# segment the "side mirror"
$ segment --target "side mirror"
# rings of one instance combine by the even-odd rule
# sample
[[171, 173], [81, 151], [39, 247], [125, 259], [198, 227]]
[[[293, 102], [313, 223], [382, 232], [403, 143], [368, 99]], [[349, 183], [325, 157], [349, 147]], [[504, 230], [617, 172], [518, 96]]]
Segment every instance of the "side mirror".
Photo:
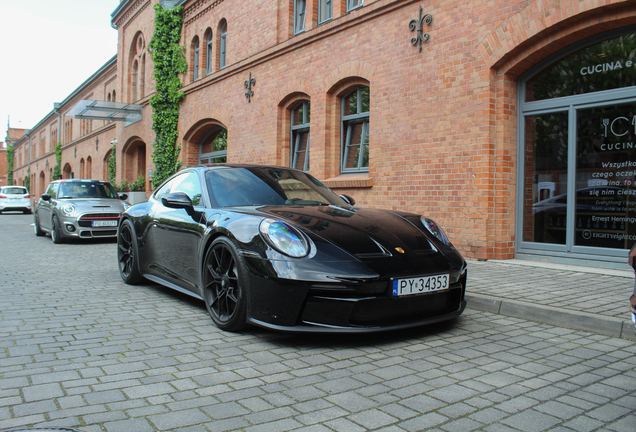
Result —
[[169, 208], [180, 209], [185, 209], [189, 213], [194, 211], [194, 207], [192, 202], [190, 198], [186, 193], [182, 192], [175, 192], [173, 193], [168, 193], [162, 197], [161, 201], [164, 206]]
[[355, 205], [355, 201], [352, 197], [345, 194], [341, 194], [340, 197], [342, 199], [346, 202], [351, 206], [353, 206]]
[[45, 201], [50, 201], [51, 199], [51, 195], [46, 193], [44, 194], [42, 194], [41, 199]]
[[121, 194], [119, 194], [119, 199], [122, 200], [127, 200], [128, 196], [127, 194], [123, 193]]

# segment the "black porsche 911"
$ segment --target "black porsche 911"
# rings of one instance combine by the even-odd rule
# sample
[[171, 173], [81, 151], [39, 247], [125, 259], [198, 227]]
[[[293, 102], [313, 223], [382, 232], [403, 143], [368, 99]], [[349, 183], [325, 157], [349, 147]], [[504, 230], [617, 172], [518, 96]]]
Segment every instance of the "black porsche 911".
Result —
[[336, 194], [307, 173], [283, 167], [233, 164], [221, 164], [185, 169], [168, 180], [154, 192], [147, 202], [135, 205], [123, 213], [118, 231], [118, 262], [121, 276], [127, 284], [137, 284], [147, 279], [203, 300], [215, 324], [223, 330], [237, 331], [251, 324], [275, 330], [317, 332], [367, 332], [407, 328], [452, 319], [460, 315], [465, 307], [466, 263], [438, 225], [427, 217], [405, 212], [358, 208], [351, 197]]

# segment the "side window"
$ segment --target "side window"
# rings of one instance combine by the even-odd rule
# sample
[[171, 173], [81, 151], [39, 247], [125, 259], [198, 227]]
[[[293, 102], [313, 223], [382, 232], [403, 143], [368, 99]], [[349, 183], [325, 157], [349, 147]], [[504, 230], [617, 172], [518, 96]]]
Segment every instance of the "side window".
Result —
[[56, 199], [57, 195], [57, 191], [58, 189], [59, 183], [51, 183], [48, 188], [46, 192], [46, 193], [50, 195], [52, 199]]
[[199, 176], [194, 172], [189, 172], [176, 177], [171, 181], [172, 185], [170, 192], [185, 192], [190, 198], [194, 206], [198, 206], [202, 205], [202, 191]]
[[161, 188], [156, 191], [154, 195], [156, 199], [161, 200], [162, 197], [166, 194], [170, 192], [175, 179], [173, 179], [168, 182], [164, 184]]

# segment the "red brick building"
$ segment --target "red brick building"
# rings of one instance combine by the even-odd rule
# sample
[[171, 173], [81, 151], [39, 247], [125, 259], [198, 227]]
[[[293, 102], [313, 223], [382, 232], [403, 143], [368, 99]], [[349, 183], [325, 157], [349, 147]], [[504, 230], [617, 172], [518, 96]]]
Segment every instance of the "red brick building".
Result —
[[[636, 218], [632, 217], [629, 168], [636, 157], [626, 145], [636, 133], [636, 80], [632, 80], [636, 3], [630, 1], [524, 0], [459, 2], [398, 0], [186, 0], [161, 3], [166, 7], [183, 6], [182, 42], [189, 70], [182, 78], [186, 96], [181, 104], [178, 142], [185, 167], [215, 160], [291, 165], [307, 170], [337, 192], [352, 195], [361, 206], [409, 210], [431, 216], [444, 226], [450, 238], [467, 257], [488, 259], [521, 256], [558, 260], [581, 259], [623, 264], [627, 249], [636, 241]], [[111, 143], [116, 143], [117, 181], [145, 175], [148, 191], [152, 168], [152, 111], [148, 101], [154, 92], [153, 64], [147, 48], [154, 31], [155, 0], [123, 0], [110, 18], [119, 38], [117, 54], [15, 144], [16, 160], [14, 178], [20, 183], [30, 174], [32, 193], [41, 193], [52, 176], [54, 143], [61, 140], [63, 176], [106, 178]], [[141, 114], [127, 123], [89, 115], [69, 116], [82, 100], [135, 104]], [[599, 199], [587, 204], [587, 193], [610, 194], [613, 200]], [[218, 136], [227, 135], [227, 148], [219, 147]]]

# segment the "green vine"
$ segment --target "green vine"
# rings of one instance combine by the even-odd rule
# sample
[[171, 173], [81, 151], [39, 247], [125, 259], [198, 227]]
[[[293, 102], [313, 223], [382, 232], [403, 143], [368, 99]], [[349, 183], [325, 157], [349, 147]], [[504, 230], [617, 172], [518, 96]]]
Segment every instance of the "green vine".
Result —
[[186, 73], [187, 65], [184, 54], [184, 48], [179, 43], [183, 22], [181, 13], [184, 7], [180, 6], [170, 10], [164, 8], [158, 3], [154, 7], [156, 13], [155, 20], [155, 29], [148, 48], [154, 64], [154, 75], [156, 82], [156, 93], [150, 100], [150, 104], [153, 110], [153, 129], [156, 135], [153, 156], [155, 167], [153, 178], [153, 186], [157, 187], [180, 168], [182, 163], [177, 159], [182, 147], [175, 144], [178, 136], [179, 103], [186, 95], [180, 90], [183, 85], [178, 75]]
[[108, 180], [111, 184], [115, 184], [116, 178], [116, 142], [113, 142], [113, 143], [110, 155], [108, 161]]
[[7, 178], [7, 185], [13, 185], [13, 174], [14, 162], [15, 158], [13, 145], [9, 144], [7, 146], [6, 152], [6, 156], [8, 164], [7, 167], [8, 167]]
[[58, 142], [54, 150], [56, 160], [56, 164], [53, 169], [52, 179], [54, 180], [61, 179], [61, 168], [62, 150], [62, 146], [61, 142]]

